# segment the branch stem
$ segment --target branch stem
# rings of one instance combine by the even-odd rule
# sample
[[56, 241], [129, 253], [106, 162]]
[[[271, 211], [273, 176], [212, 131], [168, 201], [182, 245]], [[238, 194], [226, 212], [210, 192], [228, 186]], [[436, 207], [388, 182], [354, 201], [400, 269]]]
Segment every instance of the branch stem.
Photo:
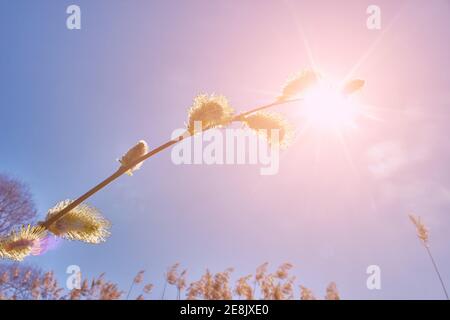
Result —
[[[52, 217], [46, 221], [42, 223], [42, 226], [48, 229], [50, 226], [76, 207], [96, 193], [98, 192], [121, 176], [136, 165], [177, 143], [191, 136], [190, 132], [186, 132], [185, 134], [169, 141], [150, 151], [144, 155], [131, 162], [126, 166], [122, 166], [114, 173], [75, 200], [70, 204]], [[256, 112], [280, 105], [303, 100], [301, 99], [293, 99], [291, 100], [278, 100], [272, 103], [257, 107], [248, 111], [239, 114], [233, 117], [231, 121], [241, 121], [244, 117]], [[205, 131], [211, 128], [204, 130]]]

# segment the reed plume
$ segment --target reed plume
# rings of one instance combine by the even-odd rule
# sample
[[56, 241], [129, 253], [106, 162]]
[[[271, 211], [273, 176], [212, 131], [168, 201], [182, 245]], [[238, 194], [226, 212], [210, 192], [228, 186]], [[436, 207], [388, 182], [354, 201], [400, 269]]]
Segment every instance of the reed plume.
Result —
[[202, 276], [200, 280], [191, 283], [188, 289], [187, 296], [187, 300], [194, 300], [199, 298], [209, 300], [232, 300], [232, 290], [229, 284], [230, 276], [233, 271], [233, 268], [229, 268], [224, 271], [213, 275], [209, 270]]
[[171, 266], [168, 269], [165, 275], [165, 281], [162, 296], [163, 301], [164, 299], [165, 293], [167, 286], [167, 284], [174, 285], [176, 285], [179, 277], [178, 273], [178, 269], [180, 265], [180, 263], [176, 263]]
[[[0, 266], [0, 297], [7, 299], [57, 299], [82, 300], [102, 299], [106, 300], [121, 299], [124, 293], [115, 283], [106, 281], [104, 273], [90, 281], [80, 278], [80, 286], [67, 291], [58, 285], [56, 278], [53, 272], [42, 273], [38, 270], [32, 269], [23, 265], [8, 265]], [[254, 276], [248, 275], [238, 278], [233, 288], [230, 284], [230, 276], [233, 269], [229, 268], [222, 272], [212, 273], [207, 269], [200, 279], [189, 284], [186, 299], [199, 299], [212, 300], [240, 298], [251, 300], [256, 299], [249, 283]], [[279, 300], [292, 299], [294, 295], [294, 276], [289, 276], [285, 272], [290, 264], [281, 265], [274, 273], [267, 274], [264, 264], [259, 270], [259, 276], [255, 275], [262, 283], [262, 299]], [[135, 286], [142, 285], [141, 291], [136, 296], [135, 300], [146, 300], [154, 287], [152, 283], [144, 284], [144, 270], [140, 270], [134, 277], [125, 299], [128, 299]], [[177, 275], [175, 284], [178, 288], [177, 297], [180, 300], [182, 291], [186, 286], [186, 270]], [[300, 285], [300, 300], [316, 300], [311, 290]], [[328, 285], [326, 299], [338, 299], [339, 295], [335, 283]]]
[[204, 294], [205, 290], [205, 284], [204, 286], [203, 276], [200, 280], [192, 282], [189, 286], [187, 292], [187, 300], [195, 300], [203, 294]]
[[150, 294], [154, 287], [154, 285], [152, 284], [146, 284], [143, 289], [144, 293], [149, 294]]
[[263, 300], [279, 300], [292, 299], [293, 297], [295, 276], [289, 276], [289, 271], [292, 267], [292, 264], [288, 263], [285, 263], [279, 266], [274, 273], [267, 274], [267, 268], [268, 264], [266, 263], [257, 268], [257, 273], [255, 279], [259, 285]]
[[289, 274], [289, 270], [294, 266], [290, 263], [283, 263], [283, 264], [279, 266], [275, 273], [275, 277], [279, 279], [283, 280], [287, 278]]
[[[85, 242], [95, 244], [105, 241], [110, 234], [109, 229], [111, 225], [109, 221], [102, 217], [102, 216], [98, 210], [85, 204], [82, 204], [71, 210], [61, 218], [49, 226], [48, 230], [55, 235], [70, 240], [76, 240]], [[74, 201], [71, 200], [66, 200], [59, 203], [48, 211], [46, 221], [51, 219], [62, 210], [68, 206]]]
[[446, 299], [449, 300], [449, 296], [445, 285], [440, 273], [436, 262], [431, 252], [431, 251], [429, 243], [429, 230], [421, 220], [421, 218], [410, 213], [409, 217], [411, 221], [414, 225], [416, 227], [417, 237], [418, 237], [425, 248], [434, 268], [439, 280], [445, 295]]
[[[134, 286], [134, 285], [138, 285], [138, 284], [142, 283], [143, 279], [144, 279], [144, 275], [145, 271], [143, 270], [142, 270], [138, 272], [134, 278], [131, 284], [128, 292], [126, 298], [127, 301], [131, 293]], [[140, 300], [139, 298], [138, 300]]]
[[294, 282], [296, 278], [295, 276], [291, 276], [284, 281], [284, 283], [279, 283], [278, 286], [280, 286], [282, 295], [280, 299], [283, 300], [283, 299], [287, 299], [288, 300], [293, 299], [294, 295]]
[[257, 285], [261, 286], [262, 282], [266, 275], [269, 263], [267, 262], [266, 262], [261, 265], [257, 267], [255, 277], [255, 282], [254, 287], [253, 294], [255, 294], [256, 287]]
[[327, 286], [326, 290], [326, 294], [325, 299], [328, 300], [340, 300], [340, 296], [335, 283], [333, 282], [332, 282]]
[[253, 290], [251, 286], [250, 286], [248, 282], [252, 277], [252, 275], [248, 275], [238, 279], [236, 284], [235, 293], [239, 298], [244, 297], [244, 299], [249, 300], [254, 300]]
[[412, 223], [415, 225], [417, 233], [417, 237], [419, 238], [424, 246], [427, 247], [429, 246], [429, 231], [427, 227], [422, 223], [421, 218], [416, 216], [410, 213], [409, 217]]
[[135, 284], [139, 284], [142, 283], [144, 276], [145, 271], [143, 270], [139, 271], [138, 273], [133, 280], [134, 285]]
[[180, 264], [178, 263], [176, 263], [170, 267], [167, 272], [166, 277], [167, 282], [171, 285], [175, 285], [179, 276], [178, 275], [178, 268]]
[[300, 299], [303, 300], [316, 300], [316, 298], [311, 290], [306, 287], [305, 287], [301, 285], [300, 288], [301, 292]]

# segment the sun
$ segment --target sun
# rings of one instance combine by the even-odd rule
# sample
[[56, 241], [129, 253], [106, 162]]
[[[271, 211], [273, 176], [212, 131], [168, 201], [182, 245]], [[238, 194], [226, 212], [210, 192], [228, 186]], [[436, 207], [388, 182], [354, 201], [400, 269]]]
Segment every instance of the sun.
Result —
[[302, 104], [301, 112], [306, 121], [310, 129], [339, 131], [347, 129], [356, 128], [356, 122], [359, 112], [358, 103], [351, 97], [343, 94], [341, 89], [329, 83], [325, 83], [321, 82], [309, 90], [305, 95]]

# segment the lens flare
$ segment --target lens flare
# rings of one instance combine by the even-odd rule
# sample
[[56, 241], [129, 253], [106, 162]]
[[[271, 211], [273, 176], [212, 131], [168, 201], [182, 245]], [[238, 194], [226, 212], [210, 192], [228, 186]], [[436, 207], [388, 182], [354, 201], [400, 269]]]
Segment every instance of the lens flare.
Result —
[[320, 83], [308, 91], [304, 97], [302, 112], [310, 128], [321, 130], [342, 130], [356, 127], [356, 121], [359, 111], [358, 105], [353, 98], [343, 94], [342, 91], [328, 83]]
[[36, 240], [32, 248], [31, 253], [33, 256], [37, 256], [42, 255], [47, 252], [58, 248], [62, 241], [62, 239], [58, 237], [51, 235], [47, 235], [47, 236], [40, 240]]

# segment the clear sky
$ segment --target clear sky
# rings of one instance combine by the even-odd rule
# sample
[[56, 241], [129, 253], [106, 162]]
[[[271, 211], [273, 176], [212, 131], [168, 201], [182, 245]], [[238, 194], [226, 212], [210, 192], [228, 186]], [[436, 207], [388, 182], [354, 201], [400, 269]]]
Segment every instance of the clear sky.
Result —
[[[55, 271], [64, 284], [66, 267], [79, 264], [84, 276], [92, 277], [106, 271], [107, 277], [126, 288], [138, 270], [147, 269], [147, 279], [158, 286], [153, 297], [159, 298], [164, 269], [176, 261], [189, 270], [189, 280], [196, 280], [207, 267], [216, 272], [235, 266], [235, 276], [252, 273], [258, 265], [268, 260], [273, 268], [286, 261], [293, 263], [297, 282], [311, 288], [318, 295], [323, 295], [328, 282], [335, 280], [343, 298], [392, 299], [443, 298], [439, 282], [406, 214], [413, 212], [421, 215], [430, 229], [431, 247], [446, 282], [450, 287], [449, 231], [450, 227], [450, 147], [448, 143], [450, 64], [450, 1], [359, 1], [249, 1], [85, 1], [0, 1], [0, 122], [0, 171], [21, 179], [31, 186], [41, 217], [58, 201], [76, 197], [116, 170], [118, 158], [139, 139], [146, 139], [152, 148], [167, 140], [174, 129], [182, 127], [193, 96], [204, 91], [224, 94], [238, 111], [272, 100], [287, 77], [307, 66], [314, 66], [337, 80], [349, 75], [367, 80], [360, 98], [380, 120], [362, 119], [354, 130], [345, 134], [345, 147], [335, 135], [302, 134], [282, 156], [278, 175], [261, 177], [258, 166], [174, 166], [168, 151], [151, 159], [132, 177], [123, 177], [90, 200], [113, 224], [111, 238], [99, 246], [66, 241], [57, 249], [26, 261]], [[66, 29], [66, 7], [78, 3], [82, 13], [82, 30]], [[372, 3], [381, 7], [382, 30], [366, 29], [366, 7]], [[382, 290], [366, 289], [366, 267], [375, 264], [381, 267]], [[301, 130], [294, 105], [281, 108]]]

